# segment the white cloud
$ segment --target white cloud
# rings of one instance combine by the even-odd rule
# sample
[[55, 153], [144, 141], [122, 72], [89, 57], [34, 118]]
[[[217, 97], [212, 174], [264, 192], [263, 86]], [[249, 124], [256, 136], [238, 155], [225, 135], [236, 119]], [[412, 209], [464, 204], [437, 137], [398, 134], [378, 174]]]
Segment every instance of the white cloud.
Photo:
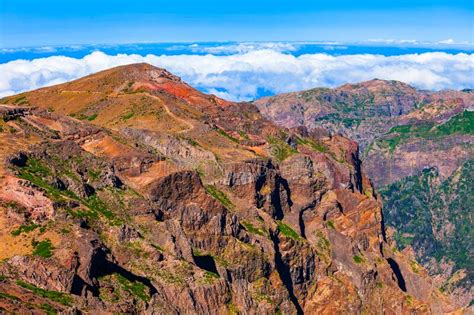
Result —
[[304, 43], [296, 42], [242, 42], [240, 43], [219, 43], [215, 45], [207, 43], [202, 44], [196, 43], [185, 45], [186, 44], [175, 45], [168, 47], [167, 50], [172, 51], [181, 50], [185, 50], [191, 53], [206, 53], [215, 55], [219, 54], [241, 54], [259, 50], [264, 50], [268, 49], [280, 52], [290, 52], [295, 51]]
[[438, 41], [422, 41], [411, 39], [371, 39], [364, 41], [356, 42], [362, 44], [376, 44], [389, 45], [393, 47], [415, 46], [429, 48], [438, 48], [441, 46], [451, 47], [452, 48], [458, 46], [457, 48], [462, 48], [472, 49], [474, 42], [466, 41], [456, 41], [450, 38]]
[[440, 52], [394, 56], [388, 56], [365, 54], [332, 56], [325, 54], [306, 54], [298, 57], [272, 49], [262, 49], [248, 52], [221, 56], [210, 55], [149, 55], [145, 56], [121, 54], [112, 56], [96, 51], [80, 59], [58, 56], [30, 60], [17, 60], [0, 65], [0, 97], [78, 78], [94, 72], [120, 65], [141, 62], [146, 62], [166, 69], [180, 76], [190, 84], [206, 92], [216, 94], [232, 100], [249, 100], [262, 95], [263, 91], [267, 93], [279, 93], [325, 86], [332, 87], [348, 83], [354, 83], [377, 78], [403, 81], [416, 87], [429, 90], [474, 88], [474, 54], [451, 54]]

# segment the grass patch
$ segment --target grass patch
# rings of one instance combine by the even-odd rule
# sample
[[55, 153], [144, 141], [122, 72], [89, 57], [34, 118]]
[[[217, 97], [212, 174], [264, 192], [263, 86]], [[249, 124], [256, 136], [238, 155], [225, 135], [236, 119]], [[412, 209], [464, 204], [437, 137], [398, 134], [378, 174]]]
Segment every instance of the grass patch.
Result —
[[0, 293], [0, 298], [8, 299], [10, 300], [17, 301], [21, 301], [18, 297], [7, 293], [1, 292]]
[[32, 241], [32, 244], [34, 248], [33, 253], [33, 255], [45, 258], [50, 258], [53, 254], [53, 249], [54, 249], [50, 240], [46, 238], [46, 240], [38, 242], [36, 241]]
[[88, 121], [92, 121], [96, 119], [98, 115], [99, 114], [95, 113], [94, 114], [89, 116], [86, 118]]
[[196, 147], [200, 146], [198, 142], [191, 138], [186, 138], [184, 139], [188, 142], [187, 143], [194, 147]]
[[216, 131], [217, 133], [233, 142], [238, 143], [240, 143], [240, 141], [234, 137], [230, 135], [225, 131], [223, 129], [217, 128]]
[[287, 158], [293, 154], [298, 153], [298, 151], [297, 150], [293, 148], [284, 141], [278, 138], [274, 137], [268, 137], [267, 140], [268, 145], [269, 144], [270, 148], [270, 152], [271, 156], [275, 158], [279, 162], [283, 161]]
[[268, 236], [268, 232], [264, 229], [263, 228], [255, 227], [252, 223], [244, 221], [241, 222], [241, 223], [244, 228], [250, 233], [255, 234], [262, 236]]
[[358, 255], [354, 255], [353, 258], [354, 262], [358, 264], [364, 263], [365, 261], [366, 260], [362, 257]]
[[29, 105], [29, 101], [27, 100], [26, 96], [21, 96], [17, 98], [12, 102], [16, 105]]
[[422, 268], [416, 261], [412, 260], [411, 261], [410, 259], [409, 264], [412, 270], [415, 274], [419, 274], [421, 272]]
[[47, 314], [50, 315], [57, 314], [57, 312], [55, 308], [48, 304], [44, 303], [38, 306], [43, 310], [46, 311]]
[[328, 220], [326, 223], [328, 227], [334, 230], [335, 230], [335, 226], [332, 220]]
[[[69, 208], [66, 208], [65, 211], [72, 216], [76, 218], [84, 218], [88, 219], [92, 221], [96, 221], [101, 218], [105, 218], [109, 224], [115, 226], [123, 224], [123, 219], [119, 217], [113, 212], [109, 209], [106, 203], [96, 194], [94, 194], [85, 199], [79, 200], [87, 209], [81, 208], [84, 210], [73, 210]], [[120, 198], [121, 191], [119, 190], [114, 194], [114, 198]]]
[[127, 120], [132, 118], [133, 116], [134, 118], [134, 113], [132, 112], [128, 112], [130, 113], [125, 114], [121, 117], [123, 120]]
[[64, 293], [60, 292], [42, 289], [28, 283], [24, 282], [20, 280], [16, 280], [16, 284], [28, 290], [41, 297], [43, 297], [66, 306], [72, 306], [73, 300], [70, 296]]
[[109, 210], [108, 209], [106, 204], [96, 195], [91, 195], [93, 196], [88, 197], [85, 203], [89, 208], [92, 212], [99, 213], [105, 217], [107, 219], [111, 220], [115, 220], [115, 214]]
[[218, 189], [216, 186], [212, 185], [207, 185], [205, 188], [207, 193], [226, 207], [226, 208], [231, 209], [235, 206], [233, 204], [230, 200], [225, 193]]
[[210, 279], [216, 279], [220, 278], [219, 275], [214, 272], [209, 271], [205, 271], [204, 273], [204, 277]]
[[124, 290], [128, 292], [132, 295], [145, 302], [149, 301], [151, 297], [150, 296], [148, 287], [143, 284], [143, 283], [136, 281], [131, 281], [119, 274], [116, 274], [117, 281], [119, 282], [123, 289]]
[[291, 238], [295, 240], [299, 241], [302, 239], [300, 235], [288, 225], [280, 221], [278, 222], [278, 226], [277, 228], [279, 232], [287, 237]]
[[308, 146], [314, 151], [325, 153], [329, 152], [328, 148], [321, 143], [317, 141], [310, 139], [297, 136], [296, 139], [297, 144], [300, 145], [306, 145]]
[[87, 116], [83, 114], [82, 113], [78, 115], [73, 113], [73, 114], [68, 115], [72, 117], [74, 117], [78, 116], [76, 117], [80, 120], [83, 120], [92, 121], [96, 119], [98, 115], [99, 114], [95, 113], [89, 116]]
[[22, 233], [28, 233], [34, 230], [39, 227], [39, 225], [34, 223], [32, 223], [28, 225], [22, 225], [18, 228], [12, 231], [11, 234], [13, 236], [18, 236]]
[[324, 234], [321, 230], [317, 230], [315, 233], [316, 239], [315, 246], [317, 255], [328, 265], [330, 264], [331, 260], [331, 244]]

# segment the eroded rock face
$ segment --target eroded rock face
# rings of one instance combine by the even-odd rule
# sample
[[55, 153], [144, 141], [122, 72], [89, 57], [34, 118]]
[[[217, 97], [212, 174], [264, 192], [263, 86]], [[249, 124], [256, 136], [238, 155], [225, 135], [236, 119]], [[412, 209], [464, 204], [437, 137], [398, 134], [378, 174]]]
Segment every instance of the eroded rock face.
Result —
[[54, 261], [46, 261], [39, 258], [23, 256], [15, 256], [10, 258], [3, 267], [3, 274], [28, 282], [40, 288], [64, 292], [70, 292], [72, 287], [73, 279], [75, 274], [73, 269], [69, 269], [53, 260]]
[[[401, 82], [373, 80], [359, 84], [345, 85], [335, 89], [316, 89], [264, 98], [255, 102], [263, 115], [282, 126], [302, 130], [317, 137], [327, 136], [323, 130], [327, 129], [330, 134], [341, 134], [359, 143], [361, 147], [361, 158], [364, 162], [364, 168], [377, 190], [381, 190], [385, 203], [386, 224], [395, 227], [399, 230], [395, 235], [399, 247], [413, 246], [418, 260], [448, 288], [454, 289], [456, 283], [461, 293], [457, 295], [458, 305], [468, 305], [472, 298], [472, 283], [474, 262], [463, 254], [471, 251], [468, 242], [456, 241], [456, 231], [464, 229], [464, 223], [474, 209], [468, 200], [473, 194], [462, 189], [463, 183], [470, 180], [465, 165], [471, 163], [474, 152], [473, 121], [474, 94], [470, 91], [447, 91], [433, 92], [419, 91]], [[436, 169], [436, 182], [427, 179], [426, 173], [432, 169]], [[457, 275], [461, 273], [466, 275], [461, 281]], [[470, 234], [471, 228], [466, 227], [465, 233]]]
[[[356, 143], [339, 136], [281, 129], [264, 119], [253, 105], [231, 103], [196, 91], [166, 71], [146, 65], [133, 65], [107, 71], [76, 82], [27, 94], [41, 108], [27, 113], [17, 126], [23, 131], [14, 137], [0, 133], [0, 141], [39, 139], [20, 155], [9, 147], [10, 158], [2, 170], [1, 186], [11, 180], [27, 182], [31, 191], [29, 203], [11, 190], [2, 190], [0, 209], [0, 239], [7, 248], [23, 250], [15, 254], [2, 250], [0, 289], [20, 313], [28, 307], [40, 310], [42, 298], [31, 299], [31, 292], [56, 291], [42, 296], [54, 296], [48, 305], [53, 309], [70, 311], [163, 314], [206, 314], [239, 313], [245, 314], [386, 313], [440, 313], [453, 310], [447, 296], [442, 295], [422, 268], [415, 273], [405, 255], [393, 252], [391, 239], [385, 236], [380, 200], [375, 199], [372, 185], [363, 172]], [[78, 95], [74, 110], [83, 110], [77, 116], [95, 113], [94, 126], [63, 115], [42, 110], [63, 100], [61, 91], [96, 91], [89, 97], [98, 99], [86, 106]], [[141, 114], [128, 107], [119, 112], [128, 101], [143, 105]], [[41, 200], [52, 210], [39, 219], [37, 215]], [[404, 110], [405, 100], [400, 99], [400, 109]]]

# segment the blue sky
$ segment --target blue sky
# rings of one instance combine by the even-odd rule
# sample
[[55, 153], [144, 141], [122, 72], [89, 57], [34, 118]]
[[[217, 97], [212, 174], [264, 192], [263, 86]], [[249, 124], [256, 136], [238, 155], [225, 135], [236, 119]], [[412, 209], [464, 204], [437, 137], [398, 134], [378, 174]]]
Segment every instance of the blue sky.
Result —
[[450, 39], [459, 42], [474, 42], [474, 0], [453, 0], [341, 1], [300, 0], [284, 1], [253, 0], [225, 1], [193, 0], [169, 1], [77, 0], [0, 0], [0, 48], [50, 45], [143, 42], [218, 41], [270, 41], [287, 40], [291, 41], [316, 40], [360, 41], [370, 39], [410, 39], [422, 41], [436, 41]]

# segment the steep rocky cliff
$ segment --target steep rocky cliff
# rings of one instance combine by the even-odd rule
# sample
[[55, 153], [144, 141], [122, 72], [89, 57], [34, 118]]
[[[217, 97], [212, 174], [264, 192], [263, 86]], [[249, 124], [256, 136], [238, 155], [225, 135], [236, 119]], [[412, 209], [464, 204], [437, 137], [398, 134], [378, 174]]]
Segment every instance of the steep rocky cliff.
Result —
[[357, 143], [340, 136], [329, 136], [280, 128], [263, 118], [253, 104], [233, 103], [198, 92], [167, 71], [143, 64], [114, 68], [71, 82], [3, 99], [1, 104], [0, 163], [0, 308], [14, 313], [89, 312], [167, 314], [276, 314], [304, 314], [369, 313], [407, 314], [442, 313], [454, 310], [448, 292], [443, 293], [410, 253], [396, 251], [391, 236], [385, 233], [381, 204], [362, 168]]
[[283, 126], [294, 128], [304, 126], [314, 134], [325, 134], [328, 129], [330, 134], [340, 134], [357, 141], [361, 146], [364, 167], [376, 188], [381, 190], [384, 201], [384, 212], [387, 225], [395, 227], [399, 247], [413, 246], [416, 256], [429, 270], [431, 274], [441, 276], [442, 281], [451, 283], [457, 297], [457, 305], [468, 305], [473, 298], [472, 281], [474, 260], [472, 254], [473, 198], [471, 161], [474, 154], [474, 95], [471, 90], [433, 92], [419, 91], [401, 82], [375, 80], [359, 84], [347, 85], [334, 89], [317, 89], [280, 95], [255, 101], [264, 116]]
[[473, 287], [474, 267], [472, 261], [474, 240], [472, 230], [472, 206], [474, 202], [474, 161], [470, 158], [446, 179], [442, 179], [437, 168], [428, 168], [422, 171], [420, 175], [410, 176], [393, 184], [385, 186], [381, 191], [385, 209], [385, 220], [394, 226], [403, 226], [403, 228], [395, 232], [394, 236], [400, 249], [410, 245], [419, 253], [420, 262], [428, 268], [431, 274], [439, 275], [437, 281], [441, 282], [441, 290], [452, 293], [457, 297], [457, 305], [468, 305], [471, 301], [474, 291]]

